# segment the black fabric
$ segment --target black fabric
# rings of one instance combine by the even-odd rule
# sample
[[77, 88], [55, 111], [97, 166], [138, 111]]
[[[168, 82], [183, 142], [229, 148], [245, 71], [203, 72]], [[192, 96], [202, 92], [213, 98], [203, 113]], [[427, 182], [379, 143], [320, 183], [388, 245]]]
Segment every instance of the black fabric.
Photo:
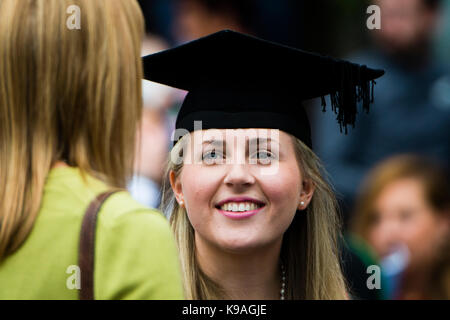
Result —
[[[176, 127], [185, 129], [189, 132], [193, 132], [195, 128], [195, 121], [200, 121], [197, 119], [202, 119], [202, 129], [210, 129], [214, 128], [219, 129], [260, 128], [279, 129], [298, 137], [301, 137], [302, 141], [307, 145], [312, 148], [309, 122], [306, 113], [303, 117], [295, 118], [291, 118], [287, 117], [283, 114], [272, 112], [240, 112], [239, 114], [216, 111], [200, 111], [187, 114], [185, 117], [177, 120]], [[175, 141], [180, 140], [175, 138]]]
[[[373, 80], [383, 75], [385, 71], [372, 69], [345, 61], [322, 56], [260, 39], [247, 35], [228, 30], [224, 30], [177, 47], [147, 56], [143, 58], [145, 79], [189, 91], [178, 116], [176, 128], [182, 128], [192, 131], [194, 127], [191, 122], [195, 120], [203, 122], [202, 129], [221, 128], [276, 128], [290, 133], [311, 146], [309, 122], [302, 106], [302, 101], [330, 95], [332, 107], [342, 128], [346, 128], [348, 124], [354, 125], [357, 112], [357, 103], [362, 101], [364, 110], [368, 111], [370, 102], [373, 98]], [[271, 112], [272, 118], [264, 117]], [[232, 113], [239, 119], [233, 118]]]

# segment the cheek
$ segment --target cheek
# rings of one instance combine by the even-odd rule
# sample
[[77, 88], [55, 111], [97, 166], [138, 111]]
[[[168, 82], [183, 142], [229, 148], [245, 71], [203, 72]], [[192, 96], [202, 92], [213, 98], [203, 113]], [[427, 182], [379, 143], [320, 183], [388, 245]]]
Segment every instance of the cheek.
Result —
[[280, 166], [280, 167], [276, 175], [272, 176], [260, 176], [258, 182], [261, 188], [270, 204], [270, 213], [267, 218], [274, 231], [281, 232], [288, 228], [294, 216], [300, 200], [301, 186], [301, 176], [297, 166]]
[[412, 221], [408, 227], [407, 232], [405, 232], [405, 240], [413, 247], [410, 249], [423, 252], [431, 250], [435, 245], [435, 231], [438, 226], [436, 221], [432, 218], [432, 213], [427, 213], [423, 212], [417, 215], [419, 216], [413, 221]]
[[285, 207], [289, 207], [296, 208], [298, 204], [299, 195], [300, 195], [299, 185], [295, 183], [289, 183], [287, 180], [284, 184], [279, 181], [275, 181], [271, 184], [268, 180], [267, 183], [264, 187], [264, 191], [269, 200], [271, 205], [275, 207], [281, 207], [279, 206]]
[[374, 226], [369, 230], [368, 235], [368, 239], [369, 243], [373, 248], [378, 256], [380, 256], [384, 255], [387, 249], [385, 244], [383, 243], [387, 242], [384, 235], [382, 234], [381, 229], [379, 226]]
[[273, 204], [285, 204], [285, 205], [290, 203], [292, 207], [297, 207], [301, 191], [301, 176], [299, 171], [297, 167], [289, 166], [280, 166], [280, 167], [276, 175], [264, 176], [260, 178], [261, 184], [266, 195]]
[[210, 202], [217, 187], [217, 183], [218, 179], [215, 179], [214, 172], [198, 168], [194, 165], [191, 166], [187, 165], [183, 170], [181, 177], [181, 182], [183, 195], [185, 202], [187, 211], [192, 214], [192, 218], [196, 218], [197, 215], [204, 215], [209, 208]]

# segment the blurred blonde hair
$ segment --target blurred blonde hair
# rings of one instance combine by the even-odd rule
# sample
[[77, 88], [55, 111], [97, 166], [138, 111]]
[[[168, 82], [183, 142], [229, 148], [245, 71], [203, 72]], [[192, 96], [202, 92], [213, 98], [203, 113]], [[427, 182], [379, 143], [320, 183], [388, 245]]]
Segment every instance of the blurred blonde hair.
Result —
[[[305, 179], [311, 179], [315, 186], [315, 192], [307, 209], [301, 213], [297, 213], [292, 223], [284, 234], [281, 252], [281, 258], [286, 268], [286, 299], [346, 299], [346, 288], [341, 269], [337, 244], [340, 237], [340, 221], [337, 211], [337, 204], [332, 190], [327, 182], [322, 177], [321, 172], [325, 172], [317, 156], [301, 141], [292, 137], [298, 163]], [[189, 220], [185, 209], [179, 206], [167, 179], [163, 188], [162, 205], [162, 210], [170, 215], [170, 222], [175, 234], [180, 254], [184, 278], [184, 285], [186, 297], [195, 300], [227, 298], [221, 287], [203, 273], [196, 260], [194, 230]], [[184, 164], [175, 164], [169, 160], [166, 174], [167, 178], [172, 170], [178, 178]], [[185, 135], [172, 150], [183, 150], [183, 144], [188, 143]]]
[[[132, 168], [136, 127], [141, 114], [141, 86], [142, 70], [140, 51], [144, 27], [143, 17], [137, 2], [132, 0], [0, 0], [0, 186], [0, 260], [17, 249], [26, 238], [32, 228], [39, 209], [46, 178], [52, 165], [61, 159], [85, 173], [96, 175], [112, 186], [122, 187]], [[69, 15], [66, 11], [70, 5], [77, 5], [81, 11], [81, 29], [69, 30], [66, 24]]]

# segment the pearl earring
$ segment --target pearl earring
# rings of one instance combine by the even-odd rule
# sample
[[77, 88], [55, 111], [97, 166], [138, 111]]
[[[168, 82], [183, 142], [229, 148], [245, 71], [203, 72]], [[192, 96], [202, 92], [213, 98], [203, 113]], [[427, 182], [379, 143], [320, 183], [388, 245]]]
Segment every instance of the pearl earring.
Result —
[[302, 201], [299, 203], [303, 206], [305, 204], [304, 201]]

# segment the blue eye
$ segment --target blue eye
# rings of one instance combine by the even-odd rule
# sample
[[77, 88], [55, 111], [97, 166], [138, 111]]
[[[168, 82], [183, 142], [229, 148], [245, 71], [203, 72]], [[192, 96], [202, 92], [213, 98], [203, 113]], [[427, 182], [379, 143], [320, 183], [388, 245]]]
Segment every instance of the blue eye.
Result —
[[259, 164], [270, 164], [276, 157], [273, 153], [267, 150], [261, 150], [263, 151], [259, 151], [253, 154], [253, 158], [256, 158]]
[[216, 151], [211, 151], [209, 152], [208, 152], [204, 154], [203, 154], [202, 158], [203, 156], [203, 159], [214, 159], [218, 156], [217, 155]]
[[269, 151], [259, 151], [255, 153], [254, 152], [254, 157], [255, 155], [258, 160], [274, 159], [274, 155]]
[[203, 159], [206, 163], [210, 163], [217, 162], [217, 160], [219, 160], [223, 159], [223, 155], [220, 151], [214, 150], [206, 152], [202, 156], [202, 161]]
[[270, 152], [266, 151], [261, 151], [257, 153], [257, 158], [260, 159], [265, 159], [272, 158], [272, 154]]

